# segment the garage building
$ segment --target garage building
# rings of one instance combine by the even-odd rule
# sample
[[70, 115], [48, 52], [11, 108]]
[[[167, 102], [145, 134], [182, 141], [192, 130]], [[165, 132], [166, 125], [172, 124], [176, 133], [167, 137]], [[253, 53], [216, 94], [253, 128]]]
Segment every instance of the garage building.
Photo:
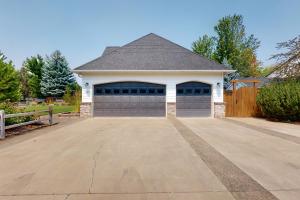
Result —
[[110, 117], [164, 117], [170, 114], [176, 115], [178, 117], [223, 117], [225, 108], [223, 101], [223, 79], [224, 73], [233, 72], [225, 66], [217, 63], [197, 54], [162, 37], [155, 34], [151, 33], [123, 46], [117, 47], [107, 47], [101, 56], [85, 64], [74, 69], [74, 72], [78, 74], [82, 79], [82, 95], [81, 116]]

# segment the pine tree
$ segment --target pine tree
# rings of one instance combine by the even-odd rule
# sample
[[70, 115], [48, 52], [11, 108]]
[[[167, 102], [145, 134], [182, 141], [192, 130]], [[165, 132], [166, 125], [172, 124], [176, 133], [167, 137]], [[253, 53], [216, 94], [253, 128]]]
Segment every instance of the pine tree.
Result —
[[65, 92], [66, 86], [74, 82], [75, 80], [73, 75], [64, 56], [57, 50], [49, 56], [46, 57], [45, 65], [44, 66], [42, 72], [41, 90], [42, 94], [46, 97], [59, 97], [63, 96], [64, 92]]
[[14, 68], [14, 66], [11, 61], [7, 62], [6, 61], [5, 62], [6, 58], [0, 51], [0, 102], [6, 101], [10, 101], [14, 102], [19, 100], [21, 95], [20, 94], [20, 85], [18, 73]]

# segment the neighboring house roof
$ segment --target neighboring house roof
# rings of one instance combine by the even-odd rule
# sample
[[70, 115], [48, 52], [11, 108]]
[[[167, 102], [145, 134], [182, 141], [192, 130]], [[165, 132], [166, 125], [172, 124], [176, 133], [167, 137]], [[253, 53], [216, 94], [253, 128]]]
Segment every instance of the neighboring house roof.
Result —
[[[242, 78], [238, 78], [238, 80], [243, 80], [247, 81], [252, 80], [256, 80], [260, 81], [260, 82], [256, 84], [257, 88], [260, 88], [269, 83], [272, 79], [265, 77], [244, 77], [246, 78], [240, 77]], [[249, 82], [237, 82], [236, 84], [236, 88], [238, 89], [242, 87], [249, 87], [253, 86], [253, 83]], [[227, 90], [231, 90], [233, 89], [232, 84], [227, 88], [225, 89]]]
[[[248, 77], [244, 78], [239, 78], [239, 80], [256, 80], [260, 81], [260, 82], [256, 84], [258, 88], [260, 88], [265, 85], [269, 83], [271, 80], [270, 78], [264, 77]], [[253, 86], [253, 83], [246, 82], [245, 84], [248, 86]]]
[[89, 62], [74, 69], [74, 71], [103, 71], [126, 70], [162, 70], [209, 70], [232, 71], [224, 65], [218, 63], [210, 60], [189, 50], [170, 41], [155, 34], [151, 33], [121, 47], [107, 47], [101, 56]]

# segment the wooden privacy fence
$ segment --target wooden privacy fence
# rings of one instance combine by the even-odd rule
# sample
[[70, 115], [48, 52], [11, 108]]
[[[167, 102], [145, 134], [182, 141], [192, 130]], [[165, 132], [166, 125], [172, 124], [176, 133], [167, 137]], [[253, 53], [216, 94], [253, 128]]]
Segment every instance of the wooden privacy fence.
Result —
[[31, 116], [39, 116], [40, 113], [43, 113], [48, 112], [49, 117], [48, 118], [49, 124], [52, 125], [53, 123], [53, 112], [52, 105], [51, 107], [50, 105], [48, 110], [35, 111], [33, 112], [19, 113], [9, 114], [5, 114], [4, 110], [0, 110], [0, 139], [4, 139], [6, 135], [5, 134], [5, 130], [18, 127], [20, 126], [31, 125], [29, 124], [39, 123], [43, 120], [40, 119], [35, 119], [31, 121], [14, 124], [6, 126], [5, 125], [5, 119], [18, 117]]
[[[260, 112], [258, 107], [256, 103], [256, 98], [258, 90], [257, 87], [258, 80], [236, 80], [232, 81], [233, 88], [232, 92], [225, 92], [224, 95], [224, 101], [226, 106], [225, 109], [225, 116], [228, 117], [253, 117], [259, 115]], [[248, 82], [253, 83], [253, 86], [246, 87], [242, 87], [238, 89], [236, 89], [236, 83], [238, 83], [239, 82]]]

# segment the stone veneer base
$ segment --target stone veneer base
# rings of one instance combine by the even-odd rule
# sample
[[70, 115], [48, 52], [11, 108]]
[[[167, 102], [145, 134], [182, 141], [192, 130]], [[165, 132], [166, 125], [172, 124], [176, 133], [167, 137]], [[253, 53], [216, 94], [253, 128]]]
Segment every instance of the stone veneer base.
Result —
[[[214, 117], [217, 118], [225, 118], [225, 104], [223, 103], [214, 103]], [[80, 116], [83, 117], [91, 117], [92, 115], [92, 103], [82, 103], [80, 107]], [[176, 103], [172, 102], [174, 103], [167, 103], [167, 115], [171, 115], [175, 116], [176, 114]]]
[[80, 108], [80, 117], [91, 117], [92, 115], [92, 103], [81, 103]]
[[217, 118], [225, 118], [225, 104], [223, 103], [219, 103], [215, 102], [214, 105], [214, 117]]
[[167, 116], [171, 115], [175, 116], [176, 114], [176, 103], [174, 102], [170, 103], [167, 103]]

